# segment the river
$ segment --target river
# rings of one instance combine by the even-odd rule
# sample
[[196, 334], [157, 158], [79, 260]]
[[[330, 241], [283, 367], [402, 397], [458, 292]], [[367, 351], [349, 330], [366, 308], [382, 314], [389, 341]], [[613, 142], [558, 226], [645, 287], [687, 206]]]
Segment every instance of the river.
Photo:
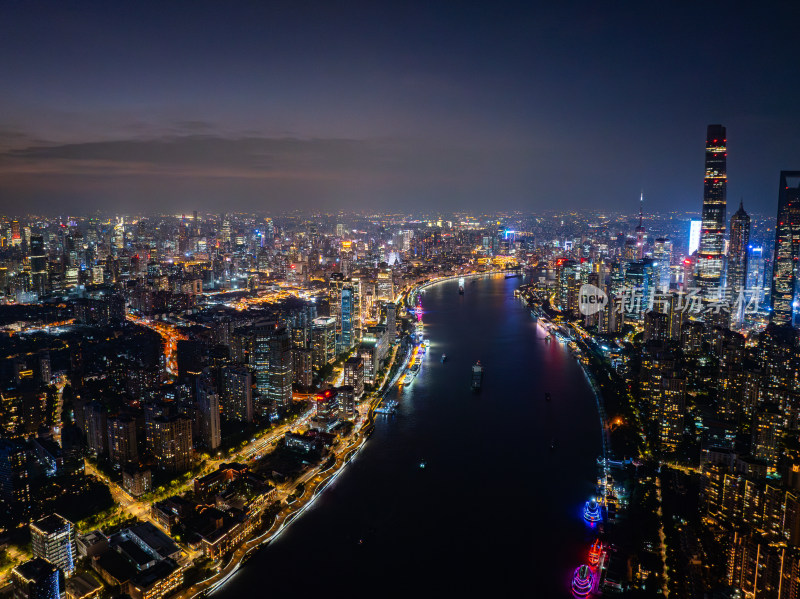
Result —
[[[544, 343], [544, 333], [513, 293], [521, 280], [495, 276], [466, 281], [465, 295], [459, 296], [455, 280], [428, 288], [423, 295], [425, 334], [432, 344], [418, 376], [409, 387], [389, 393], [400, 402], [395, 416], [379, 416], [374, 434], [356, 457], [305, 513], [268, 546], [258, 551], [226, 584], [212, 594], [214, 599], [269, 596], [295, 597], [466, 596], [568, 598], [572, 570], [584, 561], [592, 535], [580, 517], [583, 504], [593, 491], [601, 437], [594, 397], [579, 364], [559, 342]], [[486, 368], [480, 393], [470, 391], [471, 365], [478, 359]], [[551, 392], [552, 402], [545, 402], [544, 392]]]

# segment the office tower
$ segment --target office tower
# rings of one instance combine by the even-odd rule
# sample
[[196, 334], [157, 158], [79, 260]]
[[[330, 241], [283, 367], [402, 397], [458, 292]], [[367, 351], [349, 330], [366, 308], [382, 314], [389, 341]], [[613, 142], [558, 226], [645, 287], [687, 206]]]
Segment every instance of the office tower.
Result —
[[734, 292], [746, 288], [747, 278], [747, 266], [750, 231], [750, 218], [743, 208], [744, 203], [740, 202], [740, 206], [736, 213], [731, 217], [730, 226], [730, 240], [728, 252], [728, 263], [727, 286]]
[[222, 220], [222, 225], [220, 231], [220, 240], [224, 243], [230, 243], [231, 239], [231, 227], [230, 220], [223, 215]]
[[31, 524], [30, 527], [32, 550], [34, 557], [43, 559], [56, 566], [68, 577], [72, 574], [75, 568], [76, 549], [75, 542], [76, 531], [73, 523], [57, 514], [51, 514]]
[[656, 263], [653, 259], [645, 258], [630, 263], [626, 269], [624, 283], [625, 287], [622, 299], [622, 307], [625, 320], [632, 320], [641, 321], [646, 310], [652, 306], [656, 290], [656, 282], [657, 276]]
[[160, 468], [169, 472], [178, 473], [188, 470], [192, 467], [193, 455], [192, 420], [183, 416], [176, 416], [170, 417], [160, 416], [146, 421], [147, 442]]
[[763, 298], [763, 293], [765, 274], [765, 269], [764, 248], [760, 246], [756, 247], [751, 245], [748, 249], [747, 270], [746, 289], [751, 290], [761, 289], [762, 293], [759, 299]]
[[750, 218], [744, 210], [742, 201], [740, 207], [730, 220], [730, 240], [727, 260], [728, 264], [726, 286], [732, 292], [731, 326], [739, 327], [743, 324], [746, 301], [736, 302], [738, 297], [746, 290], [747, 278], [747, 263], [749, 250]]
[[293, 371], [294, 369], [293, 379], [294, 383], [304, 388], [308, 388], [312, 386], [313, 380], [313, 350], [309, 349], [293, 349]]
[[364, 392], [364, 363], [360, 356], [350, 357], [345, 363], [344, 368], [344, 385], [352, 387], [356, 401], [360, 400]]
[[250, 362], [254, 370], [254, 375], [257, 391], [262, 396], [266, 398], [269, 388], [270, 343], [276, 327], [276, 323], [270, 323], [257, 326], [254, 330], [252, 337], [252, 357]]
[[44, 559], [37, 557], [13, 568], [11, 575], [14, 585], [14, 599], [61, 599], [63, 595], [61, 587], [61, 578], [58, 568]]
[[30, 514], [31, 506], [31, 493], [28, 472], [27, 453], [23, 444], [13, 440], [0, 439], [0, 499], [2, 499], [11, 515], [24, 520]]
[[213, 387], [210, 375], [210, 369], [206, 369], [197, 382], [197, 413], [199, 424], [200, 439], [204, 447], [210, 451], [216, 450], [221, 445], [220, 415], [219, 396]]
[[292, 403], [292, 384], [293, 372], [290, 336], [286, 327], [279, 327], [275, 332], [270, 343], [269, 389], [268, 396], [271, 403], [279, 409], [287, 409]]
[[114, 463], [118, 465], [124, 465], [138, 461], [137, 435], [136, 432], [136, 422], [133, 417], [126, 415], [121, 415], [116, 417], [108, 419], [107, 434], [109, 459]]
[[329, 389], [315, 395], [316, 419], [324, 426], [329, 426], [338, 421], [340, 411], [338, 393], [337, 389]]
[[332, 317], [318, 317], [313, 320], [312, 337], [313, 367], [319, 369], [334, 361], [336, 356], [335, 347], [335, 340], [336, 320]]
[[560, 310], [565, 311], [569, 309], [570, 297], [570, 289], [574, 287], [578, 265], [574, 260], [563, 258], [559, 258], [556, 263], [555, 276], [556, 274], [556, 287], [555, 298], [556, 307]]
[[223, 394], [224, 398], [222, 412], [226, 419], [248, 422], [253, 422], [254, 412], [252, 390], [252, 374], [249, 369], [243, 366], [226, 366], [223, 371]]
[[336, 351], [338, 353], [341, 346], [342, 312], [342, 291], [344, 288], [346, 280], [344, 274], [340, 272], [335, 272], [331, 274], [329, 281], [329, 293], [328, 297], [330, 309], [330, 316], [335, 319]]
[[386, 329], [387, 341], [390, 345], [394, 343], [396, 339], [397, 330], [396, 323], [396, 303], [391, 302], [386, 305]]
[[344, 287], [341, 291], [340, 307], [341, 321], [340, 334], [337, 340], [337, 355], [347, 351], [354, 345], [354, 302], [353, 289]]
[[665, 293], [669, 291], [671, 279], [671, 273], [670, 269], [672, 257], [672, 242], [666, 238], [660, 237], [655, 240], [652, 254], [657, 272], [657, 281], [656, 286], [657, 292]]
[[48, 288], [48, 259], [45, 250], [43, 235], [31, 235], [30, 250], [31, 286], [33, 292], [41, 296], [47, 292]]
[[277, 409], [287, 409], [292, 402], [292, 381], [293, 375], [291, 345], [290, 334], [286, 326], [278, 327], [273, 323], [256, 328], [253, 345], [255, 377], [257, 389], [260, 395], [265, 398]]
[[394, 293], [393, 274], [391, 269], [387, 267], [388, 268], [382, 268], [378, 271], [377, 278], [377, 298], [380, 300], [390, 302], [394, 301]]
[[702, 228], [702, 220], [690, 220], [690, 228], [688, 244], [688, 255], [690, 256], [696, 252], [699, 248]]
[[781, 325], [792, 325], [797, 283], [797, 263], [800, 258], [800, 171], [781, 171], [779, 189], [771, 300], [770, 322]]
[[640, 197], [640, 206], [639, 223], [635, 230], [636, 246], [636, 260], [640, 259], [644, 257], [645, 233], [645, 229], [643, 225], [643, 192]]
[[697, 285], [705, 297], [715, 297], [722, 282], [726, 207], [726, 186], [727, 182], [726, 167], [726, 128], [720, 125], [708, 125], [707, 132], [705, 159], [705, 169], [701, 235], [698, 260]]
[[355, 415], [355, 406], [356, 400], [354, 391], [352, 387], [347, 385], [336, 388], [339, 401], [340, 416], [344, 418], [353, 418]]
[[84, 408], [87, 446], [89, 450], [97, 456], [105, 455], [108, 449], [107, 424], [107, 410], [105, 406], [97, 401], [93, 401], [88, 404]]

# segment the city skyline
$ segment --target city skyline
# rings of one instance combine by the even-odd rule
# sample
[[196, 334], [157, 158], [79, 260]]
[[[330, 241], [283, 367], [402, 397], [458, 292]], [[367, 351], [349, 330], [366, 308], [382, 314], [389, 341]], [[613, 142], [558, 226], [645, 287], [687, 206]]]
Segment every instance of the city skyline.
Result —
[[540, 596], [549, 599], [800, 599], [800, 119], [799, 2], [760, 3], [743, 10], [733, 3], [486, 3], [245, 0], [105, 1], [0, 0], [0, 438], [0, 596], [21, 599], [236, 599], [253, 596]]

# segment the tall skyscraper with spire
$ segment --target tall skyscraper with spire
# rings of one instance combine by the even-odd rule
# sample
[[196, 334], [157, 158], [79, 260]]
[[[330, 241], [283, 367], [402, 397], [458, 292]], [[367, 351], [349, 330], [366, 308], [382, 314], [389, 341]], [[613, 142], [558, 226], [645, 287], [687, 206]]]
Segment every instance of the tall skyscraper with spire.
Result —
[[748, 267], [749, 244], [751, 221], [749, 216], [744, 210], [742, 200], [738, 210], [732, 216], [730, 222], [730, 239], [727, 260], [727, 274], [726, 285], [732, 292], [733, 305], [737, 308], [731, 310], [731, 328], [741, 327], [744, 320], [744, 302], [738, 302], [739, 295], [746, 287]]
[[643, 191], [640, 196], [640, 207], [639, 224], [635, 231], [636, 237], [636, 242], [638, 257], [638, 259], [642, 259], [644, 256], [645, 230], [643, 223]]
[[800, 256], [800, 171], [781, 171], [780, 178], [773, 272], [771, 295], [771, 322], [780, 325], [792, 325], [797, 285], [797, 267]]
[[751, 220], [743, 207], [743, 201], [740, 201], [739, 209], [732, 216], [730, 222], [730, 240], [728, 252], [727, 286], [735, 292], [746, 287], [746, 281], [748, 262], [748, 249], [750, 236]]
[[726, 208], [726, 189], [727, 185], [726, 162], [727, 155], [725, 126], [719, 125], [708, 125], [707, 132], [705, 159], [705, 170], [701, 236], [697, 262], [697, 284], [704, 296], [710, 297], [714, 295], [722, 282]]

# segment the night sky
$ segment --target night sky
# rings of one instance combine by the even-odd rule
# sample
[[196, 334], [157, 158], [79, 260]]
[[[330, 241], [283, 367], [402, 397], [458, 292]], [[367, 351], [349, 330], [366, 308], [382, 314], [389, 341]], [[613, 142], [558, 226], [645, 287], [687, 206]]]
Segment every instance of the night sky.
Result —
[[728, 126], [729, 211], [744, 197], [745, 207], [772, 215], [775, 211], [779, 169], [800, 169], [800, 17], [798, 3], [758, 2], [746, 13], [731, 2], [482, 2], [396, 2], [393, 9], [380, 2], [109, 2], [0, 0], [0, 200], [3, 213], [119, 211], [269, 211], [295, 208], [430, 211], [608, 207], [635, 210], [641, 189], [652, 210], [701, 210], [705, 125], [718, 122]]

